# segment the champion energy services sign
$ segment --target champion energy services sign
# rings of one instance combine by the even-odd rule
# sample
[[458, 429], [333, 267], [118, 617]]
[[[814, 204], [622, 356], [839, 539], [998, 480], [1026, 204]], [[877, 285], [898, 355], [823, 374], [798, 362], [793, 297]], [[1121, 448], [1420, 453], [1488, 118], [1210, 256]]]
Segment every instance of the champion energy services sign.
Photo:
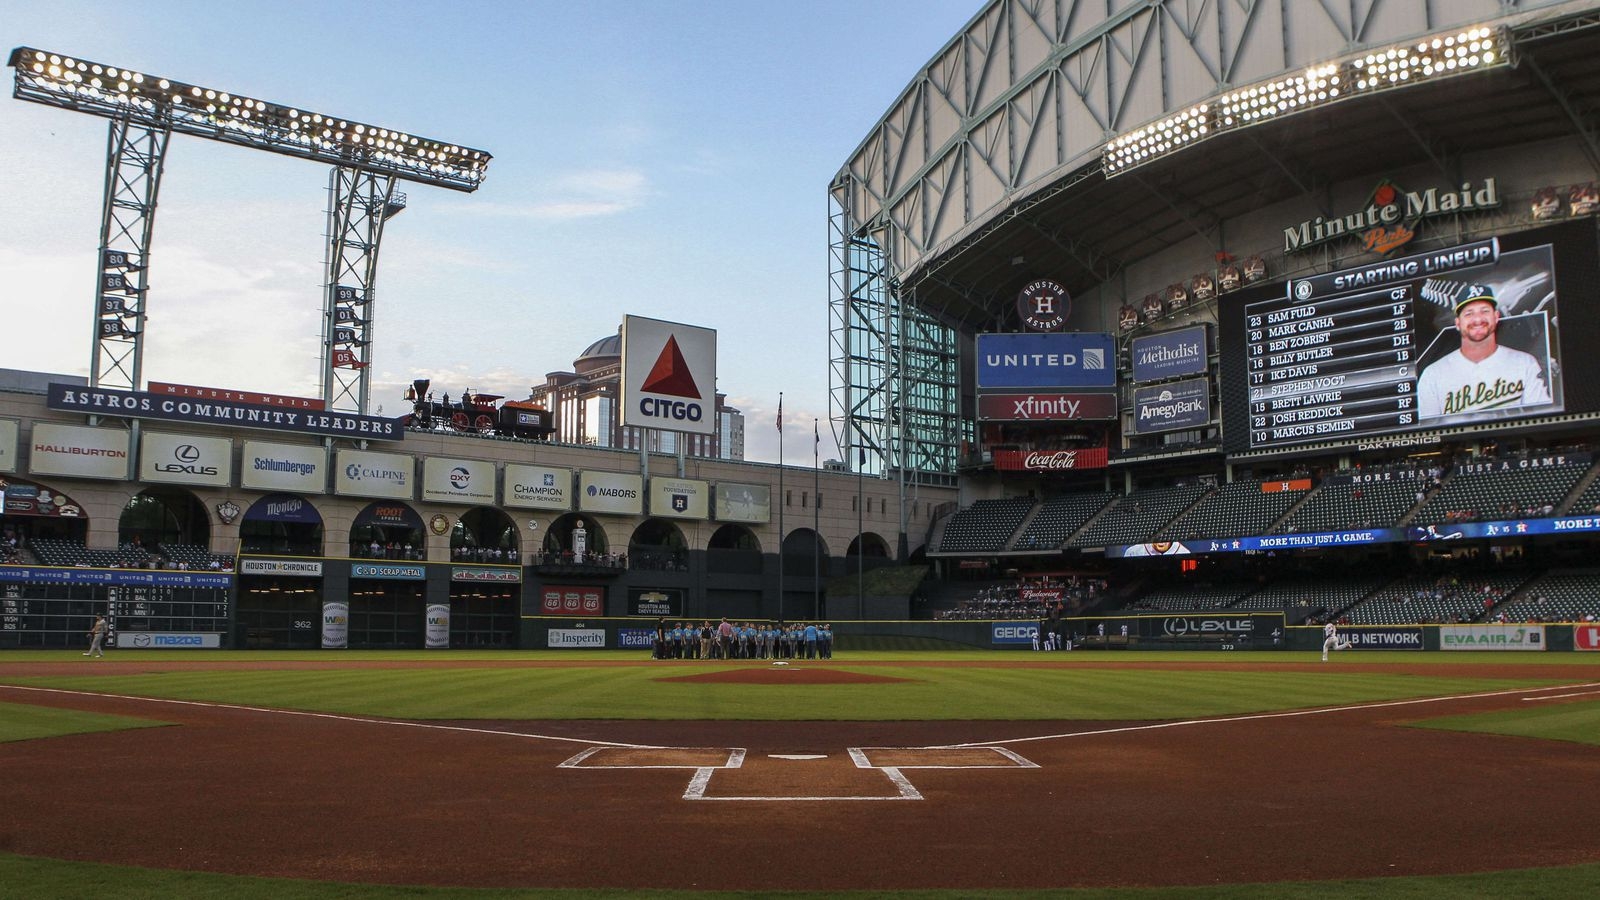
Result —
[[622, 333], [621, 400], [621, 422], [624, 426], [645, 427], [699, 434], [713, 434], [716, 428], [715, 399], [716, 332], [712, 329], [631, 316], [625, 316]]
[[504, 468], [503, 504], [510, 507], [545, 509], [566, 511], [572, 509], [572, 492], [573, 474], [571, 469], [514, 464], [507, 464]]

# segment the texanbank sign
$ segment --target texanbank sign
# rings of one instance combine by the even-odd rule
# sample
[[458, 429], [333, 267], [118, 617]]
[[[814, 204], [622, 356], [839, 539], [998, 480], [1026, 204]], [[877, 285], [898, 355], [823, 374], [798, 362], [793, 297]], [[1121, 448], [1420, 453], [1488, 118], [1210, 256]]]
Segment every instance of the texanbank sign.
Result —
[[1440, 626], [1440, 645], [1443, 650], [1542, 651], [1546, 649], [1544, 626], [1530, 625], [1486, 625]]

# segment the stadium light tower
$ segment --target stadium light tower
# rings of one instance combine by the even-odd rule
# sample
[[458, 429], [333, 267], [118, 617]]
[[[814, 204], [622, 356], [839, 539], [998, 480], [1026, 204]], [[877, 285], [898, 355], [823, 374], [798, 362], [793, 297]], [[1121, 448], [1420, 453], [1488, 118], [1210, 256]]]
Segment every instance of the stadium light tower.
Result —
[[420, 136], [23, 46], [11, 52], [15, 98], [104, 117], [110, 120], [90, 384], [137, 390], [140, 386], [152, 228], [167, 145], [174, 132], [330, 164], [330, 218], [324, 307], [322, 393], [330, 408], [365, 412], [369, 395], [372, 306], [377, 256], [384, 222], [405, 207], [405, 197], [393, 190], [397, 179], [469, 192], [481, 186], [491, 154]]

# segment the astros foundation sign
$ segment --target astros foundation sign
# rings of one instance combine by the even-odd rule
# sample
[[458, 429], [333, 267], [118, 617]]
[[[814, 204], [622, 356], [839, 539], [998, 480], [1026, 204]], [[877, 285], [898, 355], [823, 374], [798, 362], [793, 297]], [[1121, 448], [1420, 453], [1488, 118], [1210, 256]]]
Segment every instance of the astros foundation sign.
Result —
[[702, 434], [715, 432], [715, 382], [716, 330], [625, 315], [622, 340], [622, 425]]

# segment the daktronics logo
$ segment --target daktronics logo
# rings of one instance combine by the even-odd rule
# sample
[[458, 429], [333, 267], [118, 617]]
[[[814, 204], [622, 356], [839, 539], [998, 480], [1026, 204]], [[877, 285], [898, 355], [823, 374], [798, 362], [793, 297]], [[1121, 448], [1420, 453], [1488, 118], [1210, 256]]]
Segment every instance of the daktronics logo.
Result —
[[202, 455], [199, 448], [191, 444], [182, 444], [173, 449], [173, 456], [176, 462], [170, 463], [155, 462], [152, 467], [156, 472], [208, 477], [216, 477], [219, 473], [218, 467], [197, 465]]
[[640, 389], [645, 392], [683, 398], [682, 400], [668, 400], [657, 397], [642, 397], [639, 401], [639, 412], [646, 417], [698, 422], [704, 418], [703, 405], [694, 401], [702, 400], [702, 396], [674, 335], [669, 336], [662, 350]]

